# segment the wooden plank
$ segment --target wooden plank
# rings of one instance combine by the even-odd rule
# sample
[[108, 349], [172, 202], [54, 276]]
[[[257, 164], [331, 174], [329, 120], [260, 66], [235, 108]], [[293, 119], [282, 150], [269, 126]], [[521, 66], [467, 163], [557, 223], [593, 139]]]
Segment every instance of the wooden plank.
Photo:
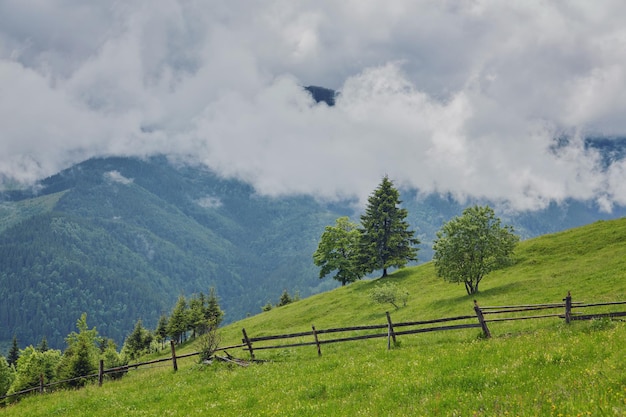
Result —
[[451, 317], [438, 319], [420, 321], [408, 322], [394, 323], [394, 327], [400, 327], [413, 326], [439, 323], [453, 321], [457, 321], [469, 319], [474, 319], [477, 317], [474, 315], [468, 315], [464, 316]]
[[318, 356], [322, 356], [321, 351], [321, 349], [319, 341], [316, 330], [314, 325], [312, 325], [312, 329], [316, 345], [317, 345], [317, 348]]
[[395, 335], [405, 335], [423, 333], [437, 331], [458, 330], [462, 329], [477, 328], [481, 328], [481, 325], [478, 323], [472, 323], [468, 324], [455, 325], [447, 326], [443, 326], [426, 328], [410, 330], [401, 331], [397, 331]]
[[243, 338], [244, 336], [243, 342], [246, 344], [249, 351], [250, 355], [252, 359], [255, 359], [253, 351], [252, 344], [246, 333], [245, 328], [242, 328]]
[[[397, 342], [396, 341], [396, 334], [394, 331], [393, 325], [391, 319], [389, 312], [386, 312], [386, 314], [388, 325], [388, 336], [391, 336], [392, 340], [393, 338], [394, 346]], [[390, 350], [390, 343], [388, 340], [388, 350]]]
[[553, 317], [564, 318], [563, 314], [557, 313], [554, 314], [529, 316], [513, 317], [496, 318], [490, 319], [485, 319], [485, 322], [492, 322], [513, 321], [517, 320], [536, 319]]
[[[483, 311], [484, 316], [485, 315], [490, 314], [503, 314], [517, 312], [521, 312], [541, 310], [550, 309], [555, 309], [557, 308], [561, 309], [565, 306], [563, 305], [555, 305], [551, 306], [529, 307], [525, 307], [517, 309], [494, 310], [488, 311]], [[482, 306], [481, 309], [482, 311]]]
[[616, 302], [611, 302], [591, 303], [587, 303], [579, 305], [576, 305], [576, 308], [582, 308], [600, 306], [617, 305], [621, 305], [626, 304], [626, 301], [618, 301]]
[[175, 345], [174, 341], [172, 339], [170, 342], [171, 347], [171, 351], [172, 355], [171, 358], [174, 372], [175, 370], [175, 373], [178, 369], [176, 358]]
[[[262, 346], [255, 346], [254, 350], [261, 350], [276, 349], [285, 348], [296, 347], [309, 346], [316, 345], [316, 342], [303, 342], [301, 343], [297, 343], [280, 345]], [[324, 341], [320, 341], [320, 344], [324, 343]]]
[[[486, 311], [484, 310], [503, 309], [519, 308], [530, 307], [541, 307], [554, 308], [563, 307], [566, 305], [563, 303], [546, 303], [542, 304], [527, 304], [504, 306], [491, 306], [481, 307], [481, 311], [482, 309], [484, 313]], [[572, 304], [578, 304], [573, 302]]]
[[626, 317], [626, 312], [614, 312], [612, 313], [600, 313], [596, 314], [580, 315], [572, 315], [571, 320], [588, 320], [602, 318], [625, 317]]

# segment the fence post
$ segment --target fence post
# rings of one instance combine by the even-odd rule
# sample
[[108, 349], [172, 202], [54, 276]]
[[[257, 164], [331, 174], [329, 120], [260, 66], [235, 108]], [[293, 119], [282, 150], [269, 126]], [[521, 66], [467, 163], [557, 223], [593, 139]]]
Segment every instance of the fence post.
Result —
[[103, 382], [104, 370], [104, 360], [100, 359], [99, 364], [98, 383], [99, 386], [102, 386]]
[[39, 379], [39, 393], [43, 393], [44, 391], [44, 378], [43, 374], [40, 374]]
[[386, 315], [388, 323], [388, 350], [390, 350], [390, 335], [393, 340], [395, 346], [396, 343], [396, 337], [395, 333], [391, 319], [389, 312], [386, 312]]
[[483, 333], [483, 334], [486, 338], [490, 338], [491, 336], [490, 332], [484, 319], [484, 316], [476, 300], [474, 300], [474, 309], [476, 313], [477, 317], [482, 329]]
[[572, 300], [571, 293], [569, 290], [566, 298], [562, 300], [565, 301], [565, 321], [568, 325], [569, 324], [571, 320]]
[[170, 342], [171, 346], [172, 358], [172, 360], [174, 372], [175, 372], [178, 370], [176, 354], [175, 347], [175, 343], [172, 339]]
[[251, 359], [255, 359], [253, 351], [252, 344], [249, 339], [245, 330], [245, 328], [242, 328], [243, 338], [244, 336], [243, 341], [248, 347], [249, 352], [251, 357]]
[[317, 348], [318, 356], [322, 356], [320, 343], [319, 342], [316, 330], [314, 325], [312, 325], [312, 329], [313, 333]]

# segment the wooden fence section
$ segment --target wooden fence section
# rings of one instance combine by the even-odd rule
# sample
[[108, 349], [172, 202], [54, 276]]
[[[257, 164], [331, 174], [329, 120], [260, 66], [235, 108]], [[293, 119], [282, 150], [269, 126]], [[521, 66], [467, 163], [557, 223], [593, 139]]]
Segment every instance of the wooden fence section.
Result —
[[[573, 311], [575, 309], [621, 305], [625, 305], [626, 301], [594, 303], [573, 302], [570, 292], [560, 303], [514, 305], [510, 306], [493, 306], [481, 307], [474, 300], [474, 309], [475, 315], [470, 315], [420, 321], [397, 323], [393, 323], [389, 313], [386, 313], [388, 323], [372, 325], [325, 329], [319, 330], [312, 326], [312, 330], [288, 334], [253, 337], [249, 337], [245, 329], [242, 329], [243, 336], [242, 345], [249, 353], [253, 360], [255, 351], [273, 349], [308, 346], [316, 346], [318, 353], [321, 357], [321, 345], [326, 344], [361, 340], [375, 338], [387, 338], [387, 346], [390, 350], [392, 339], [395, 344], [397, 336], [428, 332], [454, 330], [473, 328], [481, 328], [484, 336], [488, 338], [492, 336], [487, 323], [520, 320], [551, 318], [565, 319], [566, 324], [573, 320], [586, 320], [602, 318], [613, 318], [626, 316], [626, 311], [616, 312], [598, 312], [586, 314]], [[346, 332], [360, 332], [367, 333], [356, 336], [341, 337], [322, 340], [319, 336]], [[266, 345], [264, 342], [275, 342], [297, 338], [306, 340], [302, 341]], [[444, 325], [437, 324], [471, 320], [472, 318], [478, 322]], [[557, 309], [561, 311], [545, 314], [535, 314], [536, 311]], [[374, 332], [385, 328], [387, 332]], [[398, 330], [402, 328], [410, 328], [406, 330]]]
[[[381, 324], [324, 329], [317, 330], [313, 325], [311, 331], [300, 332], [288, 334], [274, 335], [255, 337], [248, 337], [246, 330], [242, 329], [243, 337], [242, 342], [252, 358], [254, 359], [254, 351], [272, 349], [308, 346], [316, 346], [318, 353], [321, 357], [321, 345], [333, 343], [338, 343], [376, 338], [387, 338], [387, 346], [390, 350], [392, 339], [395, 344], [397, 336], [437, 331], [453, 330], [473, 328], [481, 328], [480, 322], [432, 326], [437, 324], [464, 321], [472, 319], [476, 321], [477, 315], [468, 315], [420, 321], [392, 323], [390, 314], [386, 312], [387, 323]], [[266, 342], [293, 339], [296, 338], [307, 338], [311, 340], [291, 343], [284, 343], [258, 346], [260, 342]], [[320, 338], [321, 335], [329, 335], [348, 332], [361, 332], [365, 334], [324, 339]], [[385, 332], [375, 332], [383, 329]]]
[[[490, 332], [488, 328], [487, 323], [521, 320], [551, 318], [557, 318], [564, 319], [566, 323], [578, 320], [586, 320], [608, 318], [626, 317], [626, 311], [615, 311], [607, 312], [598, 311], [586, 314], [573, 310], [576, 309], [581, 309], [613, 306], [620, 305], [626, 305], [626, 301], [588, 303], [572, 301], [571, 293], [568, 293], [561, 303], [535, 304], [504, 306], [495, 306], [479, 307], [475, 300], [475, 309], [480, 322], [483, 327], [483, 332], [486, 337], [491, 337]], [[526, 314], [528, 313], [543, 310], [560, 310], [560, 312], [554, 312], [547, 314]], [[492, 318], [485, 318], [486, 315], [493, 316], [500, 316]]]

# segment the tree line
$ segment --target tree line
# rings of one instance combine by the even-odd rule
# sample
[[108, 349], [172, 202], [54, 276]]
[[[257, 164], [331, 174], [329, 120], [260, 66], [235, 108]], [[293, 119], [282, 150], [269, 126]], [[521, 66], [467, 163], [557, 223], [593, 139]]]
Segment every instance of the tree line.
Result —
[[[66, 347], [64, 351], [49, 348], [45, 336], [38, 346], [29, 345], [21, 350], [15, 335], [6, 357], [0, 355], [0, 397], [38, 386], [42, 374], [45, 384], [69, 380], [63, 384], [67, 387], [78, 387], [85, 384], [86, 380], [80, 377], [96, 373], [101, 359], [107, 369], [123, 366], [144, 354], [162, 349], [167, 339], [180, 343], [213, 332], [222, 322], [224, 313], [220, 306], [215, 289], [211, 287], [208, 294], [201, 293], [192, 295], [188, 300], [184, 295], [180, 295], [170, 315], [162, 315], [155, 329], [151, 330], [144, 327], [141, 319], [137, 320], [133, 331], [128, 335], [119, 351], [113, 339], [101, 336], [95, 327], [91, 328], [87, 325], [87, 314], [83, 313], [76, 323], [77, 330], [70, 333], [66, 338]], [[110, 374], [113, 379], [122, 374]]]
[[[400, 207], [400, 193], [386, 175], [380, 184], [369, 197], [364, 214], [360, 216], [361, 224], [352, 223], [347, 216], [337, 218], [334, 226], [327, 226], [321, 236], [318, 247], [313, 256], [314, 264], [320, 267], [319, 279], [333, 273], [333, 278], [343, 285], [356, 281], [377, 270], [382, 270], [382, 277], [388, 276], [388, 268], [402, 268], [412, 261], [416, 261], [419, 242], [406, 220], [408, 211]], [[468, 295], [478, 292], [479, 284], [486, 274], [510, 263], [512, 253], [519, 239], [511, 226], [503, 226], [491, 207], [477, 205], [465, 209], [462, 215], [452, 219], [440, 228], [433, 246], [434, 254], [433, 261], [437, 275], [450, 282], [463, 283]]]

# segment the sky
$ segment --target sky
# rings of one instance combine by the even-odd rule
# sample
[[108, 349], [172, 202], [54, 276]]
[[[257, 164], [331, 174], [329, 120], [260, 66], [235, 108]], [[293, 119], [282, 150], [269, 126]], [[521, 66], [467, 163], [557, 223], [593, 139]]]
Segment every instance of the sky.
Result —
[[[535, 210], [570, 198], [593, 201], [605, 210], [626, 203], [626, 160], [602, 167], [598, 153], [584, 146], [585, 137], [626, 137], [626, 1], [557, 0], [553, 1], [449, 0], [269, 0], [258, 2], [235, 0], [0, 0], [0, 184], [29, 184], [89, 158], [99, 156], [147, 156], [165, 153], [176, 161], [204, 165], [224, 176], [250, 182], [261, 195], [309, 194], [323, 200], [354, 198], [364, 201], [386, 174], [399, 187], [449, 194], [462, 201], [470, 197], [502, 202], [517, 210]], [[334, 108], [314, 101], [302, 87], [312, 84], [340, 91]]]

